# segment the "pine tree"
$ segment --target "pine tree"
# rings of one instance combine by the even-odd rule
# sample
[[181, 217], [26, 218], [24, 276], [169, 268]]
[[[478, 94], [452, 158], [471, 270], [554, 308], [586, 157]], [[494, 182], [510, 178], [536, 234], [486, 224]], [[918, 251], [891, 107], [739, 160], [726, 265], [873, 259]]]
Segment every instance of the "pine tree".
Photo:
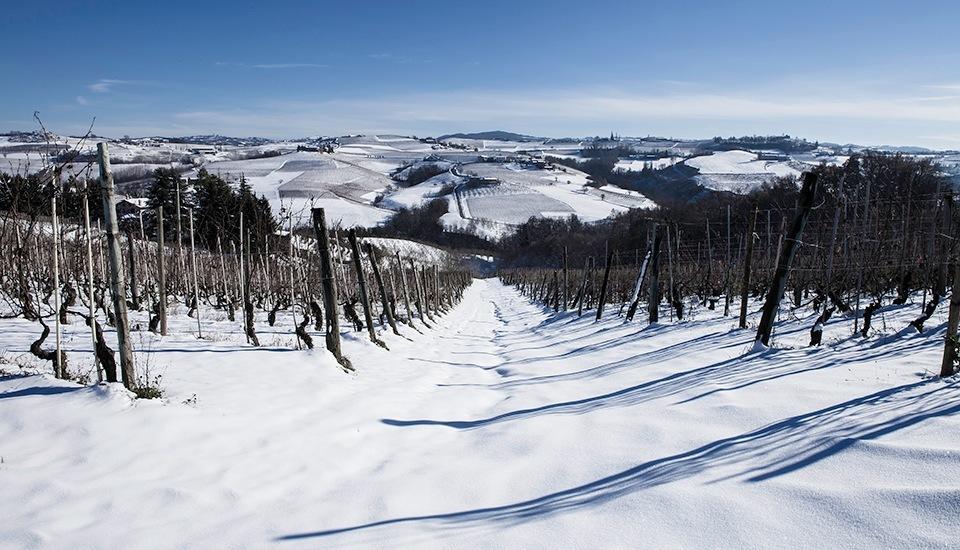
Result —
[[197, 178], [191, 181], [195, 207], [194, 217], [195, 223], [195, 236], [202, 246], [210, 247], [214, 245], [218, 235], [222, 235], [222, 239], [236, 239], [239, 231], [239, 212], [236, 206], [236, 194], [229, 184], [219, 177], [201, 169], [198, 174]]
[[[193, 194], [175, 169], [157, 168], [153, 174], [153, 181], [147, 190], [148, 206], [154, 210], [162, 206], [164, 210], [164, 229], [166, 237], [172, 238], [177, 228], [176, 218], [177, 214], [177, 188], [180, 188], [180, 202], [181, 216], [186, 216], [187, 209], [194, 207]], [[156, 225], [155, 214], [151, 213], [148, 223], [152, 233]]]

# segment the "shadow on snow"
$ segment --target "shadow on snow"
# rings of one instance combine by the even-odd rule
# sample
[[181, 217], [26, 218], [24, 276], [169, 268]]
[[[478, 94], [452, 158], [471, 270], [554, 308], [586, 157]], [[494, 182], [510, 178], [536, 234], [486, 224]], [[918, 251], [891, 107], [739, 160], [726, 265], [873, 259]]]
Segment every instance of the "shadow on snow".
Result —
[[285, 541], [318, 538], [400, 524], [428, 523], [439, 528], [461, 528], [495, 523], [500, 527], [588, 506], [595, 506], [637, 491], [705, 474], [717, 475], [712, 481], [743, 479], [747, 482], [761, 482], [793, 472], [831, 456], [860, 441], [872, 440], [936, 417], [960, 413], [960, 380], [944, 381], [929, 379], [880, 391], [782, 420], [742, 434], [717, 440], [685, 452], [654, 459], [588, 483], [532, 499], [504, 505], [446, 513], [391, 518], [352, 526], [284, 535], [274, 540]]

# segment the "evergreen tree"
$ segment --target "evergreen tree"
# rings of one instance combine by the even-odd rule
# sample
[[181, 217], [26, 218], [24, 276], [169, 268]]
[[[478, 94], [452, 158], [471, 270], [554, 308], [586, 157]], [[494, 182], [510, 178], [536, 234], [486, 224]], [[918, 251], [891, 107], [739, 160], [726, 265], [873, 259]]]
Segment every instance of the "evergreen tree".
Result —
[[275, 232], [278, 226], [276, 221], [272, 214], [268, 199], [262, 196], [258, 197], [254, 194], [245, 177], [241, 174], [237, 196], [238, 206], [237, 210], [243, 212], [244, 220], [244, 229], [250, 233], [251, 247], [255, 249], [262, 249], [266, 243], [266, 236]]
[[239, 212], [236, 194], [229, 184], [217, 176], [211, 174], [202, 168], [195, 179], [191, 181], [194, 200], [196, 205], [194, 214], [195, 228], [195, 236], [199, 243], [212, 249], [216, 247], [218, 234], [223, 243], [237, 239], [239, 220]]
[[241, 174], [239, 186], [235, 189], [227, 182], [218, 176], [201, 169], [196, 178], [190, 181], [191, 198], [194, 204], [195, 237], [200, 245], [215, 249], [218, 235], [224, 247], [228, 247], [231, 241], [240, 246], [240, 214], [243, 213], [244, 231], [250, 235], [251, 246], [259, 250], [265, 245], [267, 235], [275, 232], [278, 225], [271, 211], [269, 201], [264, 197], [255, 195], [246, 178]]
[[53, 186], [48, 182], [44, 182], [38, 173], [26, 175], [17, 174], [13, 175], [0, 174], [0, 210], [7, 210], [26, 215], [31, 219], [35, 219], [39, 216], [47, 216], [50, 212], [50, 200], [54, 191]]
[[[147, 191], [148, 205], [151, 209], [163, 208], [165, 237], [171, 239], [176, 235], [177, 219], [177, 191], [179, 187], [182, 230], [187, 235], [189, 220], [186, 209], [193, 207], [193, 194], [181, 176], [175, 169], [157, 168], [153, 175], [154, 179]], [[155, 234], [156, 222], [154, 209], [147, 220], [151, 232]]]

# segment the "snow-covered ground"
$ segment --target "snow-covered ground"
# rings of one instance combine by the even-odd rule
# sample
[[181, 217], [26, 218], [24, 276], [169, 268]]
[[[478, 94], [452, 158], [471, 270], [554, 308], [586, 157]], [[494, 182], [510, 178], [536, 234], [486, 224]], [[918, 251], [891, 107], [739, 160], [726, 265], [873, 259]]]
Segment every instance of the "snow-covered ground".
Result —
[[403, 258], [412, 258], [418, 261], [441, 265], [454, 260], [451, 254], [442, 249], [429, 245], [405, 239], [370, 237], [365, 237], [363, 240], [393, 255], [399, 252]]
[[739, 193], [745, 193], [777, 177], [788, 176], [798, 176], [801, 172], [796, 163], [789, 161], [778, 161], [758, 160], [758, 154], [747, 151], [733, 150], [687, 159], [684, 164], [698, 169], [700, 173], [696, 178], [699, 183], [709, 189]]
[[[503, 163], [480, 162], [459, 167], [460, 173], [498, 181], [500, 183], [461, 188], [450, 199], [451, 208], [442, 220], [449, 229], [495, 239], [511, 233], [516, 226], [534, 217], [563, 217], [574, 215], [587, 222], [597, 221], [632, 208], [646, 208], [655, 207], [654, 203], [641, 194], [608, 186], [605, 190], [588, 187], [588, 177], [585, 173], [566, 167], [543, 169], [511, 162]], [[420, 185], [431, 184], [431, 179]]]
[[450, 172], [445, 172], [416, 185], [404, 188], [400, 188], [385, 196], [382, 205], [389, 208], [409, 208], [417, 206], [434, 199], [439, 198], [441, 192], [452, 192], [453, 187], [466, 181], [466, 178], [454, 175]]
[[311, 208], [325, 208], [328, 223], [346, 228], [358, 226], [367, 227], [373, 227], [381, 224], [392, 216], [395, 212], [383, 208], [360, 202], [349, 201], [331, 194], [327, 194], [319, 198], [270, 199], [270, 204], [274, 212], [278, 212], [281, 207], [290, 208], [294, 214], [294, 225], [309, 225], [311, 221]]
[[[0, 546], [14, 548], [322, 547], [493, 548], [955, 548], [960, 496], [956, 467], [960, 449], [960, 381], [933, 378], [942, 348], [945, 308], [938, 309], [924, 335], [901, 330], [921, 307], [915, 303], [879, 310], [874, 322], [881, 333], [865, 340], [850, 337], [850, 318], [837, 317], [826, 325], [824, 348], [803, 348], [812, 319], [808, 311], [782, 313], [774, 351], [750, 352], [753, 332], [735, 329], [736, 319], [699, 309], [692, 320], [649, 326], [642, 322], [624, 324], [613, 304], [602, 321], [545, 311], [495, 280], [479, 280], [456, 309], [422, 334], [403, 327], [403, 338], [380, 332], [391, 351], [372, 346], [359, 334], [347, 334], [344, 349], [359, 371], [344, 375], [325, 351], [293, 351], [289, 315], [281, 311], [276, 328], [257, 325], [264, 348], [245, 346], [237, 323], [204, 318], [205, 341], [193, 337], [194, 321], [178, 310], [167, 338], [136, 334], [137, 361], [162, 377], [165, 401], [134, 401], [119, 387], [84, 387], [38, 375], [0, 378]], [[6, 370], [16, 369], [39, 327], [22, 320], [3, 320], [0, 343]], [[78, 322], [65, 330], [66, 346], [76, 367], [89, 366], [87, 333]]]
[[676, 156], [672, 157], [666, 157], [650, 160], [636, 160], [630, 159], [618, 160], [615, 167], [623, 170], [634, 171], [640, 171], [644, 169], [652, 169], [656, 170], [665, 168], [682, 161], [683, 157]]

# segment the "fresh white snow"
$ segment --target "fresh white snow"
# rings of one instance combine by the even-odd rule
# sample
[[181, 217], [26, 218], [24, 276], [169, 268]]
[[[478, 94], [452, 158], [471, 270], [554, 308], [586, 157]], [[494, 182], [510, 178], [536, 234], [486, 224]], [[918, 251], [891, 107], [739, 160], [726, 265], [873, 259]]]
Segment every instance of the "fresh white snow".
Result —
[[758, 155], [749, 151], [733, 150], [695, 157], [684, 161], [685, 164], [698, 169], [700, 173], [696, 178], [700, 184], [709, 189], [739, 193], [745, 193], [777, 177], [798, 176], [801, 172], [796, 163], [788, 161], [776, 161], [758, 160]]
[[[495, 280], [477, 280], [456, 309], [421, 334], [403, 327], [403, 338], [381, 331], [390, 352], [370, 344], [361, 333], [347, 333], [344, 348], [359, 372], [344, 375], [325, 351], [293, 351], [289, 312], [280, 312], [276, 328], [257, 324], [264, 348], [245, 346], [238, 325], [205, 311], [205, 341], [193, 337], [194, 323], [179, 307], [166, 338], [136, 332], [137, 361], [163, 377], [164, 401], [132, 400], [121, 387], [83, 387], [41, 375], [0, 377], [0, 548], [316, 548], [320, 547], [495, 548], [955, 548], [960, 496], [957, 474], [960, 381], [932, 378], [941, 352], [945, 308], [938, 309], [924, 335], [901, 329], [921, 309], [918, 303], [883, 308], [874, 319], [880, 334], [865, 340], [849, 337], [852, 320], [838, 315], [825, 326], [825, 347], [803, 348], [814, 313], [783, 311], [774, 342], [780, 349], [751, 352], [753, 332], [735, 329], [736, 319], [700, 309], [687, 321], [647, 326], [642, 322], [624, 324], [614, 303], [603, 321], [544, 310]], [[38, 331], [36, 323], [5, 319], [0, 344], [5, 371], [29, 364], [25, 350]], [[76, 368], [89, 367], [87, 328], [77, 322], [64, 329], [65, 345]]]

